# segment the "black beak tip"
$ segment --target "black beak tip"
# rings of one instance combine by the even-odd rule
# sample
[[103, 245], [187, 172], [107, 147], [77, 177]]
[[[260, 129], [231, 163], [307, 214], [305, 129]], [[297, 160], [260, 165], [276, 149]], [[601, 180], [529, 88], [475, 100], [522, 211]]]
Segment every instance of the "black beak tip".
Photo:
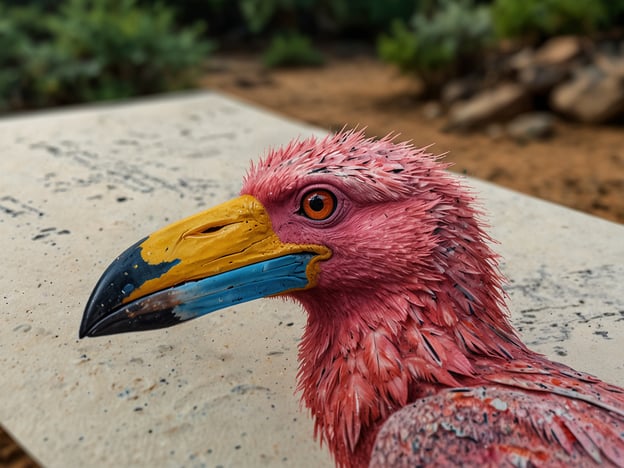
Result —
[[102, 326], [102, 321], [98, 322], [91, 322], [86, 320], [86, 313], [80, 326], [78, 335], [79, 339], [97, 337], [109, 334], [112, 334], [116, 332], [107, 332], [106, 326]]
[[89, 301], [84, 311], [79, 330], [78, 335], [80, 340], [86, 337], [92, 337], [97, 336], [96, 332], [97, 328], [96, 326], [100, 320], [99, 321], [99, 317], [102, 317], [102, 310], [97, 310], [97, 308], [93, 307], [91, 299]]
[[100, 308], [87, 306], [79, 331], [79, 338], [90, 337], [97, 337], [116, 334], [160, 329], [176, 325], [184, 320], [174, 313], [174, 306], [166, 306], [152, 307], [142, 300], [139, 300], [104, 314]]
[[[179, 261], [168, 262], [152, 265], [145, 262], [141, 255], [141, 245], [147, 238], [143, 238], [124, 252], [111, 263], [97, 283], [87, 302], [79, 330], [79, 338], [99, 336], [146, 329], [161, 328], [166, 325], [156, 326], [157, 320], [138, 317], [134, 318], [130, 312], [134, 309], [128, 309], [129, 304], [124, 306], [124, 302], [132, 291], [151, 279], [160, 277]], [[164, 310], [157, 315], [164, 323], [168, 324], [175, 320]]]
[[122, 296], [115, 287], [115, 285], [110, 283], [107, 271], [96, 285], [85, 307], [79, 329], [79, 338], [90, 337], [97, 336], [98, 325], [109, 316], [113, 313], [114, 309], [121, 303]]

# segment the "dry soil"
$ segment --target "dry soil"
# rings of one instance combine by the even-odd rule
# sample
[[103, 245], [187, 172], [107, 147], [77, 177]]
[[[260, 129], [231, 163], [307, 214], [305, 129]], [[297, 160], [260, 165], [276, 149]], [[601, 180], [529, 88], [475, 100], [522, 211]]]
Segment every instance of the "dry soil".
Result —
[[505, 137], [494, 137], [486, 130], [465, 134], [443, 132], [444, 118], [429, 119], [424, 114], [425, 103], [418, 99], [420, 88], [418, 81], [412, 76], [401, 75], [397, 70], [365, 54], [347, 59], [334, 57], [322, 68], [291, 69], [267, 71], [253, 55], [217, 58], [203, 82], [204, 86], [222, 91], [285, 115], [331, 130], [355, 126], [366, 127], [369, 136], [382, 136], [392, 132], [401, 134], [399, 138], [413, 141], [415, 145], [424, 146], [433, 143], [432, 152], [447, 153], [446, 159], [453, 163], [452, 170], [490, 181], [509, 188], [617, 222], [624, 223], [624, 126], [590, 126], [558, 121], [552, 138], [521, 144]]

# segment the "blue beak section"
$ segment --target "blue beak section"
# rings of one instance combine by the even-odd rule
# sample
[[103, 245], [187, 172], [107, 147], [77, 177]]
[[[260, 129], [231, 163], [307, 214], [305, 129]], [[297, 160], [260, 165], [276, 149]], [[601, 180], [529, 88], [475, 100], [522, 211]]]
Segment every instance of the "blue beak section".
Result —
[[182, 302], [173, 308], [172, 313], [181, 321], [189, 320], [226, 307], [264, 297], [278, 294], [286, 291], [305, 288], [309, 282], [306, 272], [306, 267], [315, 254], [301, 253], [303, 254], [292, 254], [243, 267], [198, 281], [185, 284], [175, 289], [174, 295]]
[[151, 294], [124, 305], [90, 325], [88, 329], [81, 330], [81, 336], [98, 336], [163, 328], [196, 318], [226, 307], [260, 298], [307, 287], [309, 282], [306, 272], [307, 265], [317, 254], [304, 252], [284, 256], [248, 265], [199, 280], [186, 283]]

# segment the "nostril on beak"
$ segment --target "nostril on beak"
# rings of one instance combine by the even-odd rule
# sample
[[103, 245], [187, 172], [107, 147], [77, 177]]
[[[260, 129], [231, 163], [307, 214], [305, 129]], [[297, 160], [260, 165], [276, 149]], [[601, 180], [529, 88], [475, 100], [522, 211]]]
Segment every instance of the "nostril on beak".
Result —
[[222, 229], [225, 226], [212, 226], [208, 227], [199, 232], [201, 234], [208, 234], [216, 232]]
[[188, 232], [183, 235], [183, 238], [199, 238], [212, 235], [231, 225], [232, 224], [225, 223], [224, 224], [210, 225], [196, 228], [196, 229]]

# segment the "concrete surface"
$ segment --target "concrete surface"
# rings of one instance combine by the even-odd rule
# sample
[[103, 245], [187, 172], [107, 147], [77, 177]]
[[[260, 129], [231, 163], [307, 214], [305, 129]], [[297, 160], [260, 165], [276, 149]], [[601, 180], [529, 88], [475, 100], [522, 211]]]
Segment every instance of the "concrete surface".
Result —
[[[49, 467], [90, 466], [331, 466], [330, 456], [312, 440], [312, 423], [294, 395], [297, 341], [304, 325], [304, 313], [294, 305], [274, 300], [261, 300], [219, 312], [172, 329], [78, 341], [77, 332], [85, 302], [104, 268], [126, 247], [158, 227], [235, 195], [249, 160], [262, 154], [268, 146], [287, 142], [292, 137], [323, 133], [317, 129], [283, 119], [216, 94], [202, 93], [116, 105], [88, 107], [0, 120], [0, 265], [0, 300], [3, 322], [0, 332], [0, 421], [40, 462]], [[534, 350], [624, 386], [624, 227], [475, 181], [470, 181], [481, 195], [510, 280], [509, 291], [513, 321]]]

